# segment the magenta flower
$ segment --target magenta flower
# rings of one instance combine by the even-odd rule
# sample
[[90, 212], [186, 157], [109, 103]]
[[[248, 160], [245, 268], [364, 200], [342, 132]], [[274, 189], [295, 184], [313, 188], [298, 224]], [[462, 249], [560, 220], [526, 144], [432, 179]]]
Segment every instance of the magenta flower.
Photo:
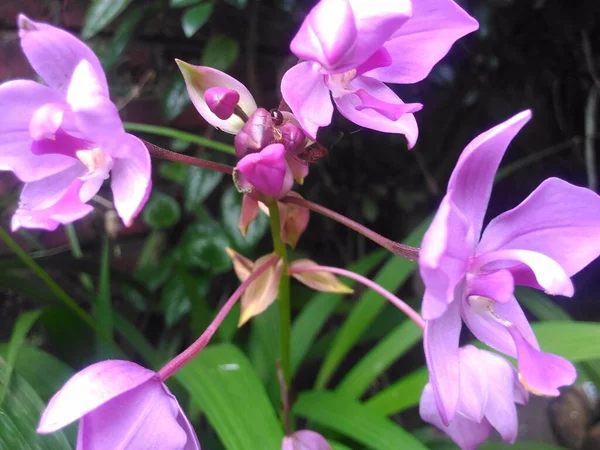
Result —
[[236, 166], [238, 173], [238, 185], [243, 190], [251, 190], [255, 189], [260, 193], [272, 198], [280, 198], [286, 195], [292, 189], [294, 178], [286, 160], [286, 150], [283, 144], [270, 144], [257, 153], [249, 153], [240, 160]]
[[46, 24], [34, 22], [21, 14], [18, 19], [19, 33], [23, 50], [30, 63], [47, 86], [28, 80], [14, 80], [0, 85], [0, 103], [3, 107], [0, 117], [0, 170], [10, 170], [25, 183], [20, 199], [19, 207], [12, 219], [12, 230], [22, 227], [54, 230], [60, 223], [69, 223], [86, 215], [94, 209], [86, 203], [96, 194], [111, 172], [115, 208], [126, 225], [130, 225], [145, 203], [151, 187], [151, 164], [147, 149], [139, 139], [125, 132], [115, 106], [109, 99], [106, 77], [97, 58], [88, 47], [69, 33]]
[[79, 419], [79, 427], [77, 449], [113, 450], [118, 449], [144, 450], [151, 448], [158, 448], [168, 450], [200, 450], [200, 445], [193, 429], [177, 401], [156, 373], [131, 362], [115, 360], [110, 360], [93, 364], [74, 375], [66, 383], [52, 398], [43, 414], [37, 431], [42, 434], [54, 432]]
[[341, 114], [358, 125], [380, 131], [405, 134], [410, 149], [416, 144], [418, 129], [413, 113], [421, 109], [421, 104], [406, 104], [383, 83], [415, 83], [425, 78], [437, 62], [445, 55], [456, 40], [478, 28], [478, 23], [451, 0], [421, 0], [414, 2], [407, 0], [321, 0], [310, 12], [291, 43], [291, 51], [303, 61], [287, 71], [282, 80], [282, 95], [306, 132], [314, 139], [319, 127], [327, 126], [331, 122], [333, 111], [331, 96]]
[[424, 343], [431, 384], [443, 422], [451, 422], [459, 397], [459, 336], [463, 320], [477, 338], [496, 350], [518, 359], [518, 368], [521, 381], [531, 392], [544, 395], [558, 395], [558, 387], [573, 383], [577, 375], [571, 363], [561, 357], [541, 352], [530, 325], [513, 295], [514, 285], [523, 285], [541, 289], [550, 294], [572, 296], [574, 290], [570, 277], [582, 269], [600, 254], [600, 198], [596, 193], [555, 178], [547, 179], [521, 204], [493, 219], [482, 234], [482, 226], [496, 172], [508, 144], [531, 117], [530, 111], [525, 111], [475, 138], [463, 151], [449, 181], [448, 190], [423, 240], [419, 260], [420, 272], [425, 284], [422, 312], [426, 322]]
[[518, 431], [518, 417], [515, 403], [524, 404], [528, 401], [528, 393], [519, 382], [517, 374], [511, 364], [504, 359], [492, 353], [467, 345], [459, 350], [459, 362], [460, 380], [458, 388], [459, 396], [455, 416], [447, 427], [443, 422], [436, 404], [434, 389], [430, 383], [425, 386], [420, 402], [420, 416], [447, 434], [464, 450], [475, 450], [491, 433], [492, 428], [496, 429], [504, 441], [512, 444], [516, 439]]

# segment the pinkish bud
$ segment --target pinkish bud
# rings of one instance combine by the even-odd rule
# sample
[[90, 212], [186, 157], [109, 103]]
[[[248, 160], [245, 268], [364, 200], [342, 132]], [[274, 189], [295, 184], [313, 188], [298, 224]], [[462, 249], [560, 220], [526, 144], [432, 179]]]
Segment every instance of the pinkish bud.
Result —
[[324, 437], [314, 431], [308, 430], [299, 430], [289, 436], [284, 437], [282, 444], [282, 450], [331, 450], [332, 448]]
[[241, 209], [238, 226], [242, 235], [245, 236], [249, 225], [254, 221], [257, 215], [259, 207], [257, 200], [253, 198], [248, 195], [244, 195], [242, 200]]
[[275, 143], [275, 138], [273, 132], [274, 127], [270, 112], [263, 108], [259, 108], [253, 112], [246, 123], [235, 137], [234, 144], [238, 158], [243, 158], [246, 154], [258, 152], [270, 144]]
[[234, 112], [234, 109], [237, 105], [240, 99], [240, 94], [235, 90], [219, 87], [208, 88], [204, 93], [204, 98], [209, 109], [221, 120], [226, 120], [231, 117]]
[[254, 153], [248, 154], [241, 159], [236, 166], [239, 184], [244, 189], [251, 187], [260, 193], [272, 198], [279, 198], [285, 195], [290, 191], [293, 184], [293, 177], [290, 169], [286, 161], [286, 152], [285, 147], [281, 144], [270, 144], [258, 153]]

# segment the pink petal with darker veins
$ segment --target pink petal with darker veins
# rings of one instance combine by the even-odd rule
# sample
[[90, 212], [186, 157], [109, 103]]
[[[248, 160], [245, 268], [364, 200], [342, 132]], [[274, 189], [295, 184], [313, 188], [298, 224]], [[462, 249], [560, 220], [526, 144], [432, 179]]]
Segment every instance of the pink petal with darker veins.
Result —
[[271, 144], [258, 153], [252, 153], [247, 155], [238, 162], [237, 167], [241, 181], [245, 183], [249, 183], [261, 193], [271, 197], [279, 198], [286, 194], [291, 189], [293, 182], [293, 178], [285, 158], [286, 154], [285, 147], [281, 144]]

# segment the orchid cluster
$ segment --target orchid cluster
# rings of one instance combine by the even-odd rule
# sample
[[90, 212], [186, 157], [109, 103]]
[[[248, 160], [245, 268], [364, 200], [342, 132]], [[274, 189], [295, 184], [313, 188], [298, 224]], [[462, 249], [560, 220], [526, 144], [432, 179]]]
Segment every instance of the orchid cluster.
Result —
[[[79, 419], [78, 449], [201, 449], [190, 420], [164, 382], [203, 350], [238, 299], [241, 304], [240, 327], [279, 300], [283, 321], [289, 321], [290, 276], [316, 291], [353, 293], [336, 275], [353, 279], [380, 293], [423, 329], [424, 352], [430, 376], [419, 403], [421, 418], [444, 432], [463, 449], [476, 449], [495, 428], [505, 442], [514, 443], [518, 433], [517, 404], [526, 404], [529, 394], [554, 396], [577, 379], [574, 366], [564, 358], [542, 351], [513, 291], [517, 285], [533, 287], [552, 295], [573, 296], [572, 277], [600, 255], [600, 196], [556, 178], [547, 179], [520, 204], [483, 225], [495, 175], [509, 143], [533, 115], [524, 110], [471, 141], [459, 157], [438, 210], [418, 249], [397, 244], [322, 206], [309, 202], [291, 189], [309, 175], [309, 166], [326, 153], [318, 142], [318, 129], [330, 125], [334, 108], [354, 124], [382, 132], [403, 134], [410, 149], [419, 138], [415, 115], [424, 105], [404, 102], [384, 83], [407, 84], [423, 80], [458, 39], [476, 30], [479, 24], [452, 0], [321, 0], [309, 13], [289, 46], [300, 61], [285, 73], [281, 81], [282, 104], [270, 110], [259, 106], [243, 83], [218, 70], [176, 60], [196, 110], [210, 125], [234, 136], [236, 163], [234, 168], [180, 155], [151, 145], [126, 132], [110, 97], [105, 74], [96, 55], [81, 41], [63, 30], [19, 15], [18, 24], [22, 50], [44, 84], [20, 79], [0, 84], [1, 121], [0, 169], [13, 172], [24, 184], [11, 227], [52, 230], [82, 218], [94, 209], [89, 203], [110, 176], [115, 210], [126, 226], [130, 226], [144, 206], [151, 190], [151, 156], [194, 164], [228, 173], [243, 198], [239, 226], [242, 235], [259, 214], [269, 215], [274, 251], [254, 261], [228, 248], [240, 284], [199, 339], [157, 372], [123, 360], [100, 361], [80, 371], [51, 399], [39, 422], [38, 433], [51, 433]], [[308, 224], [310, 210], [339, 221], [401, 256], [417, 261], [425, 287], [421, 315], [393, 294], [360, 275], [305, 259], [289, 261], [286, 246], [295, 247]], [[332, 448], [325, 438], [312, 430], [293, 430], [287, 419], [283, 450], [324, 450]], [[282, 335], [281, 374], [284, 397], [291, 382], [288, 338]], [[463, 325], [490, 350], [459, 344]], [[502, 355], [517, 359], [516, 367]]]

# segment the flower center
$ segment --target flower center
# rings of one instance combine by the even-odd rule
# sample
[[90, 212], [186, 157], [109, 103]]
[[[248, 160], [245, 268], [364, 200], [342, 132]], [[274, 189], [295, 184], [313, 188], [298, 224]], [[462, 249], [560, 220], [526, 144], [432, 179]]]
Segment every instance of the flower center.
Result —
[[356, 68], [351, 70], [340, 74], [327, 75], [327, 84], [332, 93], [333, 97], [337, 98], [350, 93], [354, 93], [354, 89], [349, 89], [349, 85], [352, 80], [356, 77], [357, 72]]
[[111, 169], [113, 164], [112, 158], [105, 153], [99, 148], [92, 148], [94, 149], [78, 150], [75, 152], [76, 156], [87, 168], [89, 172], [84, 178], [87, 179], [99, 177], [104, 179], [108, 178]]

